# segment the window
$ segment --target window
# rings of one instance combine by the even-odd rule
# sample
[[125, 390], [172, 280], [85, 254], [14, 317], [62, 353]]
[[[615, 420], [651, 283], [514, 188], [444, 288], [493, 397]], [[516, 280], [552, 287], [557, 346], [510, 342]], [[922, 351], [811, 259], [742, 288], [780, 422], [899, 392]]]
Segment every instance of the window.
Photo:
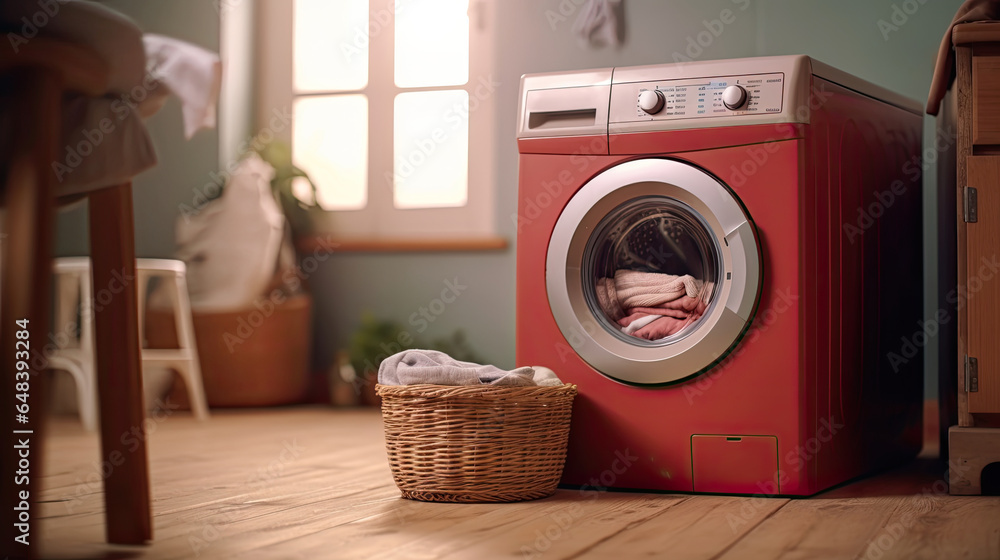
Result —
[[[294, 162], [310, 174], [319, 189], [316, 202], [326, 210], [316, 228], [343, 237], [390, 238], [442, 238], [456, 235], [487, 236], [494, 235], [492, 144], [493, 97], [496, 92], [492, 74], [491, 2], [480, 0], [262, 0], [259, 14], [261, 34], [258, 122], [266, 124], [271, 113], [289, 107], [293, 117], [291, 131], [274, 131], [277, 136], [292, 142]], [[301, 197], [308, 196], [309, 190], [302, 182], [295, 187]]]

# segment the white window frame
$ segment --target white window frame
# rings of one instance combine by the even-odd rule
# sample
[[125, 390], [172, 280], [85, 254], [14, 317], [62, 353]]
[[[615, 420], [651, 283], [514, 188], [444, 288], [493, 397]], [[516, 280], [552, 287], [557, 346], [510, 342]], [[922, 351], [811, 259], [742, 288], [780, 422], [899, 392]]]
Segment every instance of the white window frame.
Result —
[[[394, 44], [394, 18], [385, 16], [392, 13], [394, 0], [369, 0], [369, 30], [360, 36], [369, 41], [369, 80], [364, 89], [345, 93], [364, 93], [368, 98], [368, 194], [365, 208], [357, 210], [333, 210], [318, 212], [313, 216], [316, 232], [338, 238], [436, 240], [457, 237], [492, 237], [496, 235], [493, 136], [497, 84], [494, 80], [494, 0], [470, 0], [470, 58], [469, 80], [464, 87], [469, 96], [468, 199], [464, 207], [400, 209], [394, 208], [391, 178], [394, 167], [392, 143], [394, 98], [401, 93], [463, 88], [463, 86], [402, 88], [395, 86], [392, 63]], [[259, 0], [257, 16], [258, 42], [258, 62], [256, 118], [258, 131], [266, 128], [276, 112], [291, 113], [294, 99], [292, 68], [293, 34], [293, 3], [288, 0]], [[292, 127], [272, 131], [275, 137], [291, 143]]]

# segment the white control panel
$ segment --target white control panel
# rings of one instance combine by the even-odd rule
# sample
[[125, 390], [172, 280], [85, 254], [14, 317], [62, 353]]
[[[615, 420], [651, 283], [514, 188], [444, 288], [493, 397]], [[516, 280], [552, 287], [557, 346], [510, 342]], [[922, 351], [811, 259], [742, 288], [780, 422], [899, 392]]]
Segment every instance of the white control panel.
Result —
[[767, 114], [773, 114], [782, 112], [784, 73], [771, 73], [736, 76], [713, 77], [614, 84], [612, 88], [611, 109], [611, 122], [630, 122], [656, 120], [669, 120]]

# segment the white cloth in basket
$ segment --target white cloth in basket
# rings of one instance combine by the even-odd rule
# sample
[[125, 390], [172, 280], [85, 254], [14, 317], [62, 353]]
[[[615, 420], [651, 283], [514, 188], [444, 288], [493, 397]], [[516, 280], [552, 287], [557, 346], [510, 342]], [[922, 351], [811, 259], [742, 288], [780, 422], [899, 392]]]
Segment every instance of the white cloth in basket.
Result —
[[504, 370], [491, 365], [483, 365], [456, 360], [444, 353], [432, 350], [406, 350], [393, 355], [383, 360], [379, 368], [378, 383], [385, 385], [406, 385], [425, 384], [448, 385], [478, 385], [485, 384], [499, 386], [555, 386], [563, 384], [550, 369], [539, 367], [523, 367], [512, 370]]

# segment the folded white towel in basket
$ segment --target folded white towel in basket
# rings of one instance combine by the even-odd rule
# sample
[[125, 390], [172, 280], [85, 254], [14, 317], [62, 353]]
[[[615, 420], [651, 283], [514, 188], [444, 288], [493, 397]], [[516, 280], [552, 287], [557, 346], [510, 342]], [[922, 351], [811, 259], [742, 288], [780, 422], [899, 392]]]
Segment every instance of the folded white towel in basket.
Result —
[[478, 364], [456, 360], [444, 353], [432, 350], [406, 350], [393, 355], [383, 360], [379, 367], [378, 382], [384, 385], [405, 385], [426, 384], [449, 385], [479, 385], [484, 384], [500, 386], [554, 386], [563, 384], [553, 371], [542, 367], [523, 367], [512, 370], [503, 370], [495, 366]]

